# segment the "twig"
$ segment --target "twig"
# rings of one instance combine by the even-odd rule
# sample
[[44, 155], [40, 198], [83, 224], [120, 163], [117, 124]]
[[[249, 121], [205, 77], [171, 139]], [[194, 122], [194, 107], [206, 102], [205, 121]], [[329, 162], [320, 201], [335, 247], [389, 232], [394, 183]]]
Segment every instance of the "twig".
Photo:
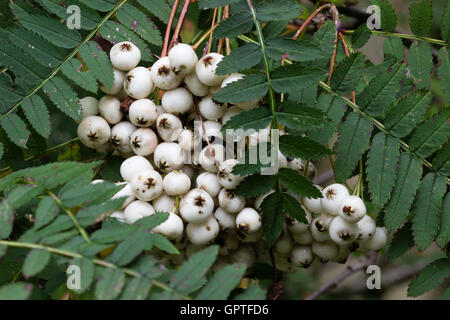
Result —
[[324, 293], [336, 287], [349, 277], [355, 273], [364, 269], [371, 265], [375, 262], [377, 257], [376, 253], [370, 253], [366, 260], [357, 264], [351, 266], [347, 266], [347, 269], [342, 273], [332, 280], [328, 282], [321, 287], [310, 295], [304, 299], [306, 300], [313, 300], [317, 298]]
[[192, 44], [192, 47], [195, 51], [201, 43], [211, 34], [218, 25], [215, 25], [207, 31], [193, 46]]
[[336, 6], [334, 4], [330, 6], [330, 11], [332, 15], [332, 18], [334, 22], [336, 31], [334, 44], [334, 48], [330, 63], [329, 74], [327, 82], [328, 86], [329, 85], [331, 80], [331, 77], [333, 73], [336, 60], [337, 51], [338, 47], [338, 42], [340, 30], [340, 24], [339, 13], [337, 10]]
[[213, 40], [213, 35], [214, 29], [212, 28], [216, 26], [216, 18], [218, 10], [218, 8], [215, 8], [214, 11], [213, 15], [211, 28], [212, 30], [209, 36], [208, 48], [207, 53], [210, 53], [211, 51], [212, 44]]
[[315, 16], [323, 10], [327, 8], [329, 8], [332, 6], [328, 3], [317, 8], [305, 21], [297, 31], [294, 35], [292, 39], [297, 40], [300, 35], [307, 26]]
[[168, 23], [166, 29], [163, 47], [161, 54], [161, 57], [165, 57], [167, 55], [167, 51], [169, 42], [171, 28], [176, 11], [178, 6], [179, 0], [175, 0]]
[[175, 30], [171, 41], [168, 50], [169, 50], [175, 45], [178, 43], [178, 40], [181, 29], [190, 4], [192, 2], [189, 0], [185, 0], [180, 16], [178, 20], [177, 25]]
[[281, 295], [284, 291], [284, 276], [280, 275], [276, 267], [275, 259], [274, 256], [273, 249], [272, 247], [269, 251], [270, 257], [274, 272], [274, 277], [268, 297], [269, 300], [277, 300]]

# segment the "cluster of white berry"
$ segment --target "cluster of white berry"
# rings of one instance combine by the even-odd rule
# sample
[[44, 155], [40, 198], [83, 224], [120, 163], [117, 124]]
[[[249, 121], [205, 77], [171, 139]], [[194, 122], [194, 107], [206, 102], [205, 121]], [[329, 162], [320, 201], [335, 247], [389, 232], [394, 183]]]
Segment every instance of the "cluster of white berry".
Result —
[[[244, 178], [230, 173], [237, 162], [235, 158], [227, 158], [223, 142], [216, 135], [227, 121], [239, 112], [257, 107], [260, 101], [255, 100], [231, 105], [219, 103], [212, 96], [221, 88], [244, 77], [237, 73], [226, 76], [216, 75], [216, 67], [224, 56], [211, 52], [199, 60], [191, 45], [177, 44], [169, 52], [167, 57], [160, 58], [150, 69], [138, 66], [141, 56], [140, 50], [131, 42], [121, 42], [111, 48], [110, 57], [114, 70], [114, 84], [111, 89], [102, 85], [101, 90], [107, 94], [98, 101], [92, 97], [81, 98], [82, 120], [78, 128], [78, 136], [84, 145], [102, 152], [112, 151], [126, 158], [119, 169], [125, 185], [114, 198], [127, 197], [121, 211], [114, 212], [110, 216], [129, 224], [160, 211], [169, 213], [168, 219], [153, 230], [173, 241], [181, 255], [164, 255], [172, 264], [179, 264], [194, 253], [212, 243], [220, 244], [220, 257], [216, 263], [216, 268], [231, 262], [244, 262], [250, 268], [255, 262], [270, 262], [269, 252], [265, 245], [260, 206], [266, 194], [254, 199], [247, 199], [234, 191]], [[346, 188], [340, 185], [332, 185], [323, 190], [324, 199], [303, 199], [308, 221], [307, 225], [292, 219], [287, 220], [283, 233], [275, 244], [274, 251], [276, 264], [279, 269], [286, 272], [310, 265], [315, 255], [322, 261], [343, 261], [358, 242], [360, 250], [380, 250], [386, 242], [386, 233], [381, 228], [376, 228], [373, 219], [366, 215], [364, 204], [358, 197], [350, 196]], [[288, 159], [278, 152], [279, 167], [288, 167], [303, 173], [306, 164], [300, 159]], [[269, 127], [263, 132], [249, 138], [249, 144], [254, 144], [269, 138]], [[148, 96], [159, 89], [164, 90], [160, 105], [156, 105]], [[196, 137], [200, 137], [201, 152], [195, 154]], [[314, 176], [315, 169], [310, 163], [307, 175]], [[132, 102], [124, 108], [120, 102], [131, 98]], [[192, 127], [192, 122], [198, 120], [202, 123], [198, 128]]]

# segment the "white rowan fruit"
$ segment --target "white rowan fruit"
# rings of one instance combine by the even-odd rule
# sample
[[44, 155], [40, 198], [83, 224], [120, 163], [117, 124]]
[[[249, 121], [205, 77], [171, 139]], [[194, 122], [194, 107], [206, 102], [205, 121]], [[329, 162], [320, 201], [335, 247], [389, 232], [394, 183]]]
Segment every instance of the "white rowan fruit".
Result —
[[161, 100], [161, 105], [167, 112], [177, 114], [182, 114], [187, 112], [192, 109], [194, 103], [192, 94], [186, 89], [182, 87], [179, 87], [174, 89], [166, 91], [163, 96]]
[[235, 222], [236, 220], [236, 216], [225, 211], [220, 207], [218, 207], [214, 213], [214, 216], [218, 222], [220, 227], [221, 231], [227, 232], [231, 230], [235, 230], [236, 228]]
[[284, 230], [282, 234], [274, 244], [274, 251], [281, 256], [285, 257], [290, 255], [294, 245], [294, 242], [291, 237], [289, 233], [285, 231]]
[[163, 90], [171, 90], [179, 86], [180, 82], [181, 84], [182, 77], [175, 72], [174, 71], [170, 63], [169, 57], [162, 57], [152, 65], [151, 72], [151, 77], [155, 86]]
[[269, 142], [270, 140], [270, 124], [267, 128], [261, 129], [254, 133], [249, 136], [249, 146], [255, 146], [262, 142]]
[[222, 103], [215, 101], [211, 95], [210, 95], [203, 97], [200, 101], [198, 105], [200, 114], [202, 115], [202, 117], [208, 120], [217, 120], [221, 118], [225, 113], [227, 109], [227, 105], [226, 103]]
[[122, 91], [125, 78], [125, 73], [119, 70], [115, 69], [113, 69], [113, 79], [114, 79], [112, 87], [108, 87], [104, 84], [100, 84], [100, 88], [105, 94], [110, 95], [117, 95]]
[[214, 202], [210, 195], [206, 191], [196, 188], [194, 188], [184, 195], [180, 202], [180, 214], [185, 221], [190, 222], [197, 223], [201, 223], [207, 221], [213, 214]]
[[195, 71], [197, 76], [200, 81], [206, 85], [211, 86], [216, 86], [220, 84], [223, 80], [225, 76], [216, 75], [216, 69], [219, 62], [223, 60], [223, 55], [216, 53], [209, 53], [200, 59], [197, 64]]
[[312, 220], [311, 225], [311, 229], [310, 227], [311, 234], [314, 240], [319, 242], [323, 242], [331, 240], [329, 233], [329, 224], [331, 223], [332, 217], [329, 216], [325, 214], [322, 214], [322, 215]]
[[338, 216], [331, 221], [329, 228], [329, 234], [332, 241], [339, 245], [349, 245], [358, 239], [359, 231], [357, 225], [345, 221], [342, 217]]
[[275, 192], [274, 190], [270, 190], [270, 191], [264, 194], [260, 195], [255, 199], [254, 204], [255, 209], [260, 210], [261, 204], [262, 204], [264, 199], [269, 195]]
[[172, 197], [167, 194], [163, 192], [160, 196], [152, 201], [152, 205], [154, 208], [156, 212], [178, 213], [178, 209], [176, 207], [176, 198]]
[[262, 219], [260, 215], [255, 209], [251, 208], [243, 208], [236, 216], [236, 227], [240, 232], [245, 233], [253, 233], [261, 229], [262, 225]]
[[[239, 248], [240, 243], [235, 233], [231, 231], [227, 231], [229, 232], [223, 232], [219, 233], [219, 234], [215, 240], [215, 243], [219, 245], [219, 255], [223, 256], [227, 256], [231, 254], [231, 253]], [[220, 223], [219, 221], [219, 225], [220, 227]]]
[[191, 181], [189, 177], [184, 173], [180, 170], [174, 170], [165, 175], [163, 182], [163, 188], [165, 192], [169, 195], [173, 196], [178, 195], [183, 195], [189, 191], [191, 185]]
[[143, 99], [150, 95], [153, 90], [154, 86], [150, 71], [144, 67], [136, 67], [128, 72], [125, 77], [124, 85], [124, 89], [129, 96], [135, 99]]
[[333, 259], [330, 261], [336, 262], [342, 264], [346, 263], [347, 260], [351, 252], [350, 247], [345, 245], [338, 245], [338, 252], [337, 256]]
[[223, 116], [221, 120], [222, 125], [223, 125], [229, 120], [233, 117], [242, 112], [242, 111], [239, 107], [235, 106], [231, 106], [233, 107], [228, 108]]
[[312, 252], [311, 246], [307, 246], [299, 245], [301, 246], [296, 246], [293, 248], [290, 256], [292, 264], [296, 266], [297, 267], [303, 268], [307, 268], [312, 264], [314, 257], [313, 253]]
[[136, 199], [136, 198], [130, 184], [127, 182], [118, 182], [120, 183], [116, 183], [116, 185], [124, 185], [124, 187], [119, 191], [111, 198], [112, 200], [121, 198], [126, 197], [123, 204], [122, 203], [121, 209], [123, 209]]
[[184, 162], [184, 158], [183, 151], [177, 143], [173, 143], [163, 142], [158, 145], [155, 150], [153, 156], [155, 165], [162, 171], [166, 173], [176, 169], [182, 169]]
[[98, 101], [95, 97], [88, 96], [79, 100], [79, 102], [81, 113], [81, 120], [89, 116], [94, 116], [98, 115]]
[[206, 221], [198, 223], [190, 222], [186, 225], [186, 235], [189, 240], [193, 243], [199, 245], [205, 245], [210, 243], [216, 238], [219, 233], [219, 224], [212, 215]]
[[109, 216], [109, 217], [117, 220], [118, 221], [123, 222], [121, 223], [126, 223], [126, 221], [123, 211], [116, 211], [112, 212]]
[[238, 186], [240, 182], [244, 180], [245, 177], [231, 173], [234, 167], [237, 163], [238, 161], [235, 159], [228, 159], [219, 164], [219, 168], [217, 174], [219, 181], [219, 182], [224, 188], [229, 189], [234, 189]]
[[249, 244], [245, 244], [243, 245], [242, 245], [235, 251], [230, 255], [230, 259], [232, 263], [241, 263], [246, 265], [247, 269], [248, 269], [253, 266], [256, 260], [256, 253], [252, 246]]
[[339, 207], [340, 204], [343, 199], [349, 196], [349, 192], [345, 186], [340, 184], [332, 184], [322, 190], [323, 199], [321, 197], [321, 205], [323, 210], [327, 213], [334, 216], [338, 215]]
[[99, 110], [99, 114], [110, 124], [115, 124], [121, 121], [123, 115], [121, 111], [120, 104], [121, 104], [119, 99], [118, 99], [114, 96], [108, 96], [108, 95], [103, 97], [99, 100], [99, 104], [98, 106]]
[[274, 254], [274, 258], [276, 269], [284, 273], [294, 273], [296, 270], [296, 268], [291, 262], [290, 256], [284, 256], [280, 255], [275, 252]]
[[224, 148], [222, 144], [210, 144], [210, 146], [205, 146], [202, 150], [199, 155], [199, 162], [202, 168], [207, 171], [213, 173], [217, 173], [217, 168], [224, 160], [225, 156], [225, 152]]
[[162, 106], [158, 105], [156, 106], [157, 110], [157, 114], [158, 116], [162, 114], [167, 113]]
[[113, 67], [119, 70], [126, 71], [130, 70], [136, 67], [139, 63], [141, 59], [141, 53], [138, 47], [132, 43], [127, 41], [123, 41], [125, 42], [120, 42], [116, 44], [111, 48], [110, 53], [110, 57], [111, 63]]
[[217, 196], [222, 188], [222, 187], [219, 182], [219, 180], [216, 174], [208, 172], [204, 172], [200, 174], [199, 174], [196, 179], [196, 187], [204, 190], [209, 193], [212, 198], [217, 197]]
[[332, 260], [336, 258], [339, 252], [339, 249], [337, 245], [331, 241], [328, 241], [324, 242], [313, 242], [311, 247], [314, 255], [318, 256], [321, 261], [322, 262], [326, 262]]
[[157, 171], [153, 170], [146, 170], [139, 173], [134, 176], [130, 183], [132, 189], [135, 195], [139, 200], [146, 201], [150, 201], [155, 199], [159, 197], [163, 190], [163, 183], [161, 175]]
[[188, 129], [185, 129], [181, 131], [178, 137], [178, 143], [183, 150], [188, 151], [192, 151], [194, 148], [194, 136], [193, 131]]
[[137, 200], [132, 202], [125, 208], [124, 213], [125, 219], [127, 223], [132, 224], [133, 224], [138, 220], [145, 217], [153, 215], [155, 212], [154, 208], [147, 202], [139, 200]]
[[314, 240], [311, 233], [310, 229], [307, 229], [307, 230], [301, 233], [291, 233], [293, 240], [299, 244], [304, 245], [308, 245], [312, 244]]
[[127, 121], [123, 121], [118, 123], [111, 128], [111, 143], [114, 149], [118, 150], [122, 154], [128, 154], [133, 151], [130, 142], [130, 137], [137, 128], [131, 123]]
[[170, 61], [170, 65], [176, 74], [177, 73], [184, 75], [191, 74], [194, 70], [198, 61], [198, 57], [191, 45], [180, 43], [171, 48], [168, 54], [168, 57]]
[[[114, 150], [114, 149], [110, 141], [107, 142], [99, 146], [95, 147], [95, 151], [99, 153], [102, 153], [107, 154]], [[113, 151], [116, 152], [118, 151]], [[114, 156], [114, 153], [113, 154]]]
[[176, 116], [169, 113], [165, 113], [157, 117], [156, 128], [158, 133], [162, 140], [166, 142], [172, 142], [178, 140], [180, 135], [183, 130], [181, 120]]
[[379, 251], [384, 248], [386, 244], [388, 239], [388, 235], [386, 229], [380, 227], [376, 227], [375, 233], [372, 238], [366, 241], [362, 241], [360, 242], [360, 246], [359, 248], [361, 252], [374, 251]]
[[173, 213], [169, 213], [169, 215], [168, 219], [151, 230], [154, 232], [160, 234], [164, 236], [170, 240], [175, 240], [179, 238], [183, 235], [184, 227], [184, 226], [183, 222], [179, 216]]
[[374, 220], [369, 215], [365, 215], [363, 218], [356, 223], [357, 226], [359, 231], [358, 240], [361, 241], [366, 241], [370, 239], [374, 236], [376, 229], [376, 224]]
[[286, 223], [288, 230], [292, 233], [302, 233], [306, 231], [309, 227], [312, 219], [311, 214], [308, 210], [304, 210], [306, 214], [306, 216], [307, 224], [301, 222], [294, 218], [290, 217], [290, 216], [286, 218]]
[[138, 127], [150, 127], [156, 120], [158, 116], [157, 106], [149, 99], [140, 99], [133, 102], [130, 106], [128, 115], [131, 123]]
[[[307, 209], [311, 212], [318, 214], [322, 213], [321, 198], [305, 198], [307, 197], [303, 198], [303, 203]], [[322, 187], [315, 185], [315, 186], [320, 192], [322, 189]]]
[[218, 198], [219, 204], [221, 208], [231, 214], [234, 214], [240, 212], [243, 208], [244, 210], [245, 204], [246, 202], [245, 197], [238, 195], [232, 190], [228, 190], [224, 188], [219, 192]]
[[141, 156], [133, 156], [123, 161], [120, 167], [120, 174], [124, 181], [129, 182], [130, 182], [135, 175], [143, 171], [147, 170], [151, 170], [154, 168], [153, 167], [149, 161], [145, 158]]
[[295, 158], [291, 160], [288, 160], [287, 165], [287, 167], [302, 174], [304, 173], [305, 165], [304, 167], [303, 161], [299, 158]]
[[351, 195], [342, 200], [339, 206], [338, 213], [341, 218], [350, 223], [355, 223], [361, 220], [366, 214], [366, 208], [364, 203], [361, 198]]
[[185, 76], [184, 81], [185, 84], [187, 89], [194, 95], [200, 97], [206, 96], [209, 92], [209, 86], [206, 85], [199, 80], [195, 72], [192, 72], [192, 73]]
[[240, 242], [245, 243], [255, 243], [262, 239], [262, 238], [264, 234], [264, 230], [262, 228], [257, 231], [253, 233], [248, 233], [240, 232], [238, 229], [237, 236]]
[[131, 134], [130, 139], [131, 148], [136, 155], [145, 156], [152, 154], [155, 150], [158, 144], [158, 140], [157, 136], [152, 129], [148, 128], [139, 128]]
[[102, 117], [96, 116], [88, 116], [82, 120], [78, 126], [77, 131], [78, 136], [81, 142], [86, 146], [90, 148], [95, 148], [108, 142], [110, 138], [111, 134], [111, 130], [109, 124]]
[[[234, 73], [229, 75], [222, 81], [221, 88], [227, 87], [226, 86], [231, 83], [238, 81], [244, 78], [244, 75], [239, 73]], [[258, 100], [249, 100], [251, 101], [246, 101], [237, 103], [233, 103], [237, 106], [242, 110], [249, 110], [258, 107]]]
[[[222, 141], [223, 137], [222, 133], [221, 132], [222, 124], [216, 121], [212, 121], [208, 120], [209, 121], [204, 121], [202, 126], [200, 121], [196, 122], [195, 125], [197, 125], [194, 129], [194, 138], [198, 138], [203, 139], [205, 140], [206, 135], [209, 139], [210, 143], [212, 143], [217, 140], [218, 140]], [[205, 130], [203, 130], [203, 126], [204, 126]]]

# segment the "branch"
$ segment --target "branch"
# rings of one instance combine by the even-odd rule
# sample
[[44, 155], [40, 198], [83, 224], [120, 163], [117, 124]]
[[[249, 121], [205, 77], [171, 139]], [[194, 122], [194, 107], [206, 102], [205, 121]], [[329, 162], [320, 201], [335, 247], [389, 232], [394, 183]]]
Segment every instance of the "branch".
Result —
[[178, 6], [179, 0], [175, 0], [168, 23], [166, 29], [163, 47], [161, 54], [161, 57], [165, 57], [167, 55], [167, 51], [169, 42], [171, 28], [176, 11]]

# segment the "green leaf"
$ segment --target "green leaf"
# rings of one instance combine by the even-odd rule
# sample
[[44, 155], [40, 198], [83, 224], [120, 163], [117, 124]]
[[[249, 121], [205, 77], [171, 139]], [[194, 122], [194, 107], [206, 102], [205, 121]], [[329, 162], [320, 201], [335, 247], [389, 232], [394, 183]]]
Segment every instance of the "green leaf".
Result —
[[427, 248], [437, 234], [440, 220], [439, 217], [439, 213], [444, 195], [445, 195], [447, 185], [445, 179], [431, 172], [426, 175], [421, 184], [415, 199], [412, 214], [412, 218], [414, 235], [414, 239], [417, 244], [417, 248], [421, 251]]
[[447, 42], [449, 41], [450, 37], [450, 3], [447, 3], [446, 8], [445, 6], [444, 12], [442, 17], [441, 26], [441, 31], [442, 39]]
[[333, 22], [329, 20], [316, 32], [314, 33], [313, 37], [313, 41], [318, 44], [322, 51], [324, 55], [328, 58], [332, 56], [334, 49], [336, 32], [336, 28]]
[[98, 300], [112, 300], [116, 298], [120, 293], [125, 283], [125, 275], [123, 271], [119, 269], [109, 268], [104, 268], [97, 282], [95, 290], [95, 294]]
[[19, 185], [15, 187], [10, 192], [7, 197], [8, 201], [13, 208], [19, 208], [30, 201], [37, 196], [42, 193], [43, 189], [42, 187], [30, 184], [23, 185]]
[[136, 277], [127, 281], [124, 289], [120, 298], [122, 300], [145, 300], [147, 297], [149, 293], [152, 286], [152, 282], [148, 280], [145, 280], [140, 277]]
[[303, 160], [317, 160], [332, 154], [330, 150], [324, 146], [308, 138], [299, 136], [289, 135], [282, 135], [279, 140], [279, 147], [281, 152], [287, 157], [296, 158], [300, 158]]
[[[238, 159], [238, 163], [233, 167], [232, 173], [238, 175], [245, 176], [254, 174], [260, 172], [262, 168], [270, 167], [272, 159], [271, 156], [271, 147], [266, 143], [259, 143], [259, 144], [251, 146], [246, 150], [244, 155], [243, 155]], [[261, 150], [262, 147], [265, 150]]]
[[307, 107], [303, 105], [287, 101], [281, 105], [280, 111], [275, 112], [278, 122], [282, 125], [292, 129], [299, 130], [306, 130], [314, 128], [318, 128], [324, 126], [329, 120], [325, 113], [315, 108]]
[[339, 137], [335, 149], [336, 156], [335, 167], [336, 181], [343, 182], [350, 176], [357, 163], [369, 146], [370, 138], [373, 126], [371, 121], [366, 117], [358, 113], [352, 112], [347, 117], [341, 128]]
[[437, 153], [433, 161], [433, 167], [437, 170], [443, 174], [448, 176], [450, 173], [450, 144], [448, 141]]
[[145, 249], [146, 245], [146, 236], [143, 232], [139, 232], [134, 234], [119, 244], [114, 250], [107, 260], [112, 263], [120, 267], [128, 264], [132, 261]]
[[347, 94], [354, 91], [362, 75], [364, 67], [364, 58], [362, 54], [358, 52], [356, 52], [345, 58], [338, 64], [335, 70], [332, 75], [330, 85], [332, 90], [340, 92], [343, 94]]
[[283, 212], [293, 218], [302, 223], [308, 224], [308, 222], [306, 218], [306, 213], [299, 202], [293, 197], [290, 194], [286, 193], [282, 193], [282, 208]]
[[389, 110], [386, 116], [385, 125], [386, 129], [393, 135], [400, 138], [408, 135], [417, 125], [421, 121], [431, 102], [431, 91], [420, 90], [413, 93], [400, 101]]
[[0, 203], [0, 239], [4, 239], [8, 238], [12, 231], [13, 227], [14, 217], [14, 213], [13, 208], [9, 203], [7, 199], [3, 199]]
[[115, 226], [110, 228], [103, 228], [99, 230], [94, 232], [91, 237], [92, 241], [100, 243], [112, 243], [124, 240], [129, 236], [136, 232], [136, 228], [134, 226], [123, 224], [119, 224]]
[[2, 258], [7, 252], [8, 246], [4, 245], [0, 245], [0, 258]]
[[220, 102], [230, 102], [232, 103], [245, 102], [258, 99], [262, 97], [267, 93], [268, 89], [267, 79], [264, 75], [258, 74], [245, 75], [242, 79], [231, 83], [221, 89], [214, 95], [214, 99]]
[[450, 288], [448, 288], [443, 292], [445, 293], [443, 293], [439, 296], [439, 300], [450, 300]]
[[9, 139], [13, 142], [20, 147], [25, 148], [31, 133], [26, 127], [25, 123], [16, 113], [11, 113], [1, 118], [0, 125], [5, 131]]
[[148, 234], [148, 237], [151, 241], [154, 246], [161, 250], [170, 254], [180, 254], [180, 253], [174, 245], [167, 238], [160, 234], [152, 233], [153, 234]]
[[397, 64], [389, 68], [387, 72], [380, 75], [372, 80], [369, 85], [355, 98], [362, 110], [373, 116], [378, 116], [383, 114], [387, 108], [396, 98], [396, 94], [400, 87], [400, 82], [406, 78], [405, 65], [403, 64]]
[[411, 222], [408, 222], [400, 229], [395, 233], [394, 237], [389, 244], [388, 252], [387, 255], [390, 260], [393, 260], [402, 256], [414, 245], [414, 241], [412, 236], [412, 232], [411, 230], [412, 226]]
[[252, 43], [248, 43], [232, 51], [230, 55], [224, 57], [217, 67], [216, 72], [217, 75], [225, 75], [251, 68], [252, 67], [260, 63], [262, 58], [262, 54], [260, 49], [258, 45]]
[[126, 198], [122, 198], [114, 199], [99, 203], [99, 204], [86, 207], [77, 212], [77, 219], [81, 226], [88, 226], [104, 220], [108, 213], [116, 210], [120, 210]]
[[228, 18], [219, 24], [219, 26], [215, 29], [214, 38], [218, 39], [225, 38], [232, 38], [237, 36], [243, 34], [250, 32], [253, 27], [254, 23], [249, 12], [243, 11], [245, 12], [240, 12], [233, 15]]
[[81, 110], [78, 102], [78, 98], [76, 94], [70, 86], [62, 78], [55, 76], [50, 79], [44, 84], [43, 89], [46, 94], [55, 105], [59, 109], [74, 120], [76, 121], [80, 120], [80, 116]]
[[393, 137], [380, 132], [373, 138], [371, 148], [368, 154], [368, 157], [366, 169], [367, 179], [373, 205], [378, 208], [382, 208], [390, 198], [392, 189], [394, 187], [396, 176], [396, 167], [400, 154], [400, 143], [399, 139]]
[[442, 258], [429, 263], [424, 269], [420, 271], [418, 277], [412, 280], [409, 285], [408, 292], [408, 296], [415, 297], [419, 296], [425, 292], [430, 290], [434, 288], [440, 284], [444, 279], [450, 276], [450, 258]]
[[256, 7], [256, 14], [258, 19], [262, 21], [271, 21], [290, 20], [295, 18], [301, 15], [303, 8], [300, 4], [290, 0], [273, 0], [259, 3]]
[[40, 228], [45, 225], [51, 222], [56, 217], [59, 212], [59, 207], [58, 205], [52, 197], [48, 196], [42, 198], [37, 207], [36, 212], [36, 220], [34, 226], [34, 228]]
[[244, 275], [246, 268], [246, 264], [232, 264], [224, 267], [220, 269], [214, 274], [205, 287], [199, 293], [196, 298], [198, 300], [225, 300], [229, 295], [233, 289], [237, 286]]
[[157, 212], [157, 213], [150, 216], [145, 217], [135, 222], [135, 226], [139, 227], [140, 230], [148, 231], [159, 225], [168, 219], [169, 215], [169, 213], [163, 212]]
[[265, 197], [261, 205], [263, 227], [267, 245], [270, 249], [275, 242], [282, 231], [285, 220], [284, 216], [282, 212], [282, 207], [281, 194], [275, 192]]
[[169, 20], [171, 12], [171, 8], [166, 0], [137, 0], [138, 3], [143, 7], [150, 12], [156, 17], [163, 22], [167, 24]]
[[79, 86], [84, 89], [93, 93], [96, 94], [98, 90], [97, 80], [92, 71], [88, 69], [83, 71], [83, 66], [81, 62], [77, 59], [73, 58], [63, 64], [61, 70], [66, 77], [73, 81]]
[[294, 64], [277, 68], [271, 74], [272, 79], [271, 84], [274, 90], [280, 93], [287, 93], [299, 90], [310, 86], [316, 83], [322, 79], [325, 74], [325, 71], [319, 68], [305, 65], [300, 63], [294, 63]]
[[134, 6], [130, 4], [126, 4], [117, 11], [117, 17], [120, 22], [134, 32], [150, 43], [158, 46], [162, 45], [162, 40], [161, 35], [157, 28], [151, 21], [144, 13]]
[[421, 89], [429, 87], [431, 80], [431, 76], [433, 64], [433, 61], [431, 52], [431, 48], [428, 43], [420, 41], [411, 44], [408, 60], [409, 68], [415, 84], [417, 88]]
[[111, 63], [108, 56], [96, 42], [90, 41], [80, 48], [79, 53], [85, 63], [99, 82], [110, 88], [114, 85], [114, 80], [113, 69]]
[[218, 254], [219, 246], [215, 245], [212, 245], [192, 255], [190, 259], [179, 268], [172, 277], [170, 281], [170, 287], [174, 288], [177, 291], [184, 294], [188, 294], [197, 289], [204, 281], [204, 276], [213, 264]]
[[412, 134], [409, 144], [411, 151], [422, 157], [427, 157], [443, 145], [447, 140], [450, 133], [450, 125], [448, 124], [448, 120], [450, 116], [450, 110], [448, 109], [443, 112], [437, 115], [417, 128]]
[[407, 218], [417, 190], [420, 182], [422, 171], [420, 160], [414, 156], [406, 152], [401, 153], [395, 185], [393, 189], [391, 197], [384, 211], [385, 211], [384, 220], [388, 231], [392, 231], [399, 227]]
[[265, 300], [266, 296], [266, 292], [260, 288], [257, 284], [256, 284], [249, 286], [246, 290], [239, 294], [233, 299], [235, 300]]
[[30, 295], [32, 291], [33, 286], [31, 284], [20, 282], [15, 282], [17, 283], [12, 283], [4, 285], [0, 290], [0, 300], [27, 300]]
[[78, 258], [71, 261], [71, 265], [79, 267], [80, 275], [81, 275], [80, 280], [80, 287], [81, 288], [73, 290], [78, 294], [80, 294], [88, 290], [91, 284], [94, 279], [95, 271], [95, 266], [91, 260], [84, 258]]
[[432, 24], [432, 5], [430, 0], [419, 0], [419, 1], [411, 3], [410, 8], [410, 18], [409, 20], [411, 29], [413, 33], [419, 36], [426, 36], [429, 32], [431, 28]]
[[44, 102], [40, 96], [35, 94], [27, 98], [22, 102], [21, 107], [27, 119], [33, 127], [42, 137], [46, 138], [50, 135], [51, 127], [50, 116], [47, 108]]
[[49, 251], [40, 249], [32, 249], [28, 254], [24, 262], [23, 268], [23, 272], [24, 276], [28, 278], [33, 276], [37, 274], [43, 270], [49, 262], [51, 257], [51, 253]]
[[[438, 74], [440, 81], [440, 83], [443, 89], [442, 89], [447, 100], [447, 102], [450, 101], [450, 64], [449, 53], [447, 47], [442, 47], [439, 52], [438, 59], [439, 59], [439, 63]], [[450, 18], [450, 13], [449, 14], [449, 20]], [[448, 8], [450, 8], [449, 4]]]
[[199, 0], [199, 8], [202, 9], [208, 9], [220, 7], [225, 6], [230, 4], [239, 2], [239, 0]]
[[441, 247], [445, 247], [448, 243], [450, 240], [450, 195], [448, 194], [447, 194], [443, 202], [441, 210], [440, 219], [440, 224], [438, 236], [436, 237], [436, 241]]
[[386, 55], [388, 54], [393, 56], [399, 61], [403, 61], [404, 47], [401, 39], [399, 38], [392, 37], [390, 38], [385, 39], [383, 47], [384, 54]]
[[321, 48], [316, 44], [310, 41], [304, 40], [295, 40], [287, 38], [282, 38], [278, 37], [267, 41], [266, 48], [266, 52], [268, 57], [276, 61], [280, 61], [284, 59], [289, 59], [293, 61], [303, 62], [308, 61], [312, 61], [325, 58], [322, 54]]
[[14, 3], [10, 3], [10, 8], [19, 20], [22, 25], [28, 30], [36, 34], [41, 36], [56, 46], [64, 48], [75, 48], [81, 41], [81, 35], [75, 30], [71, 30], [57, 20], [40, 15], [32, 15], [28, 14], [22, 9]]
[[379, 6], [380, 10], [381, 26], [382, 30], [386, 31], [387, 32], [393, 32], [397, 24], [397, 17], [394, 10], [388, 0], [371, 0], [371, 4]]
[[278, 174], [281, 181], [288, 191], [293, 193], [299, 196], [310, 198], [321, 198], [322, 196], [321, 192], [316, 188], [310, 180], [296, 171], [288, 168], [280, 168]]
[[124, 185], [117, 185], [111, 182], [103, 182], [101, 183], [85, 185], [78, 185], [71, 189], [66, 191], [60, 195], [60, 199], [63, 205], [67, 207], [72, 207], [80, 205], [84, 203], [91, 203], [97, 200], [106, 200], [110, 198], [124, 187]]
[[264, 26], [262, 32], [263, 30], [263, 36], [265, 40], [268, 40], [278, 36], [285, 30], [286, 26], [290, 21], [288, 20], [282, 20], [280, 21], [268, 21]]
[[354, 48], [357, 49], [362, 48], [367, 42], [370, 39], [371, 35], [371, 30], [368, 29], [367, 25], [364, 23], [358, 27], [352, 35], [351, 37], [351, 41]]
[[236, 194], [248, 197], [255, 197], [262, 194], [269, 192], [272, 188], [276, 180], [276, 176], [272, 175], [265, 175], [255, 174], [245, 178], [236, 188]]

